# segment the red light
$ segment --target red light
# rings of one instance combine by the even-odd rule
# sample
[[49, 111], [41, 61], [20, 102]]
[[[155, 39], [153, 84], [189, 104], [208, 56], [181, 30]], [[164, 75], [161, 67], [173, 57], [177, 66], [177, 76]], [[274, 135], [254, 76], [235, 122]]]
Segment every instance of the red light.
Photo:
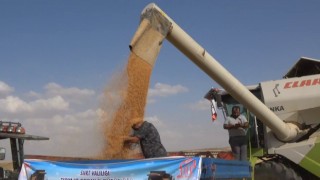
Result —
[[15, 132], [21, 134], [25, 134], [25, 129], [23, 127], [19, 126], [17, 127], [16, 128]]
[[25, 130], [21, 125], [20, 123], [8, 122], [1, 122], [0, 120], [0, 132], [5, 133], [10, 133], [25, 134]]

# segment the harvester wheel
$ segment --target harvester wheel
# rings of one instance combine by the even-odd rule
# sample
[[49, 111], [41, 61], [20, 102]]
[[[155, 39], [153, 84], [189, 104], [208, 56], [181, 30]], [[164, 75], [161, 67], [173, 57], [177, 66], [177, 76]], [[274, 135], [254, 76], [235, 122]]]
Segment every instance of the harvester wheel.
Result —
[[261, 180], [302, 180], [301, 176], [300, 176], [291, 168], [284, 165], [285, 164], [270, 161], [266, 162], [263, 162], [256, 165], [255, 164], [254, 179]]

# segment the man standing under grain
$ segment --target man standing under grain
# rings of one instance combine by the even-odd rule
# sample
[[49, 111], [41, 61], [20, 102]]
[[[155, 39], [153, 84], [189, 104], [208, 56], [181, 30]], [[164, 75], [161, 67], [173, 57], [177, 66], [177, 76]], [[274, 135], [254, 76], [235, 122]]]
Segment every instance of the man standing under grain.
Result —
[[159, 133], [153, 124], [149, 122], [145, 121], [144, 122], [142, 118], [136, 118], [131, 121], [133, 122], [132, 129], [134, 130], [132, 135], [124, 138], [124, 142], [127, 143], [138, 143], [140, 140], [140, 144], [142, 152], [145, 158], [148, 158], [163, 157], [167, 156], [167, 152], [161, 142]]

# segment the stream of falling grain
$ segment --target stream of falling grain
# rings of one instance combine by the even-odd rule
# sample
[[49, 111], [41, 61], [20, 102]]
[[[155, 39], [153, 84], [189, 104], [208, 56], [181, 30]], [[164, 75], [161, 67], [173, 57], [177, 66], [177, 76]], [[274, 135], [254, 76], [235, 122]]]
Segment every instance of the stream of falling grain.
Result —
[[126, 136], [131, 133], [132, 119], [136, 117], [144, 117], [144, 113], [146, 104], [149, 84], [152, 67], [147, 63], [132, 52], [129, 57], [127, 65], [121, 73], [115, 75], [104, 91], [104, 95], [102, 107], [103, 112], [102, 117], [105, 141], [106, 144], [102, 154], [102, 158], [107, 159], [126, 159], [131, 158], [140, 151], [139, 146], [128, 147], [130, 146], [124, 146], [122, 136]]

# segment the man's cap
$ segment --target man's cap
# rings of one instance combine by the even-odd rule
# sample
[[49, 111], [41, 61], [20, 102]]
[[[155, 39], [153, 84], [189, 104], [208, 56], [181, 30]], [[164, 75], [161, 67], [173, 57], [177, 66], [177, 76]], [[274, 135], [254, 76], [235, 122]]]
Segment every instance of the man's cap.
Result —
[[134, 124], [138, 123], [143, 121], [143, 117], [136, 117], [132, 119], [131, 118], [131, 123]]

